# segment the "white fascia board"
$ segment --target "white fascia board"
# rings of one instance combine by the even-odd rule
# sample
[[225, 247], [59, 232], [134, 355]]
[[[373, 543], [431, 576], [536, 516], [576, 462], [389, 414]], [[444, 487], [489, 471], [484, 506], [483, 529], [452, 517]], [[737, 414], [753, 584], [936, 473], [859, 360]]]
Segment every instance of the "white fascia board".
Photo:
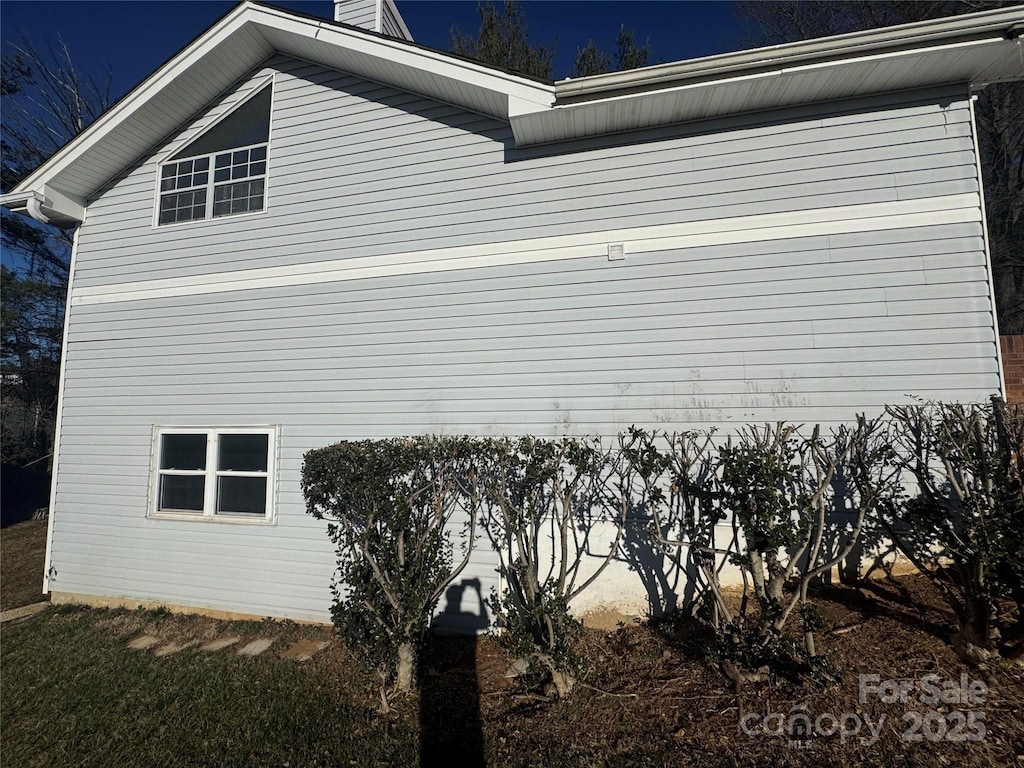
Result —
[[[267, 25], [274, 34], [294, 35], [313, 39], [322, 44], [335, 46], [364, 57], [367, 62], [367, 69], [371, 69], [373, 60], [427, 74], [438, 80], [459, 83], [462, 87], [477, 88], [535, 105], [537, 109], [551, 107], [554, 103], [554, 85], [541, 83], [432, 50], [410, 45], [404, 41], [368, 35], [329, 23], [312, 21], [269, 8], [257, 9], [262, 15], [254, 21], [258, 26]], [[507, 112], [493, 117], [508, 119]], [[371, 79], [381, 80], [380, 74]]]
[[72, 196], [66, 195], [44, 183], [41, 190], [32, 190], [21, 192], [14, 192], [0, 196], [0, 205], [12, 211], [25, 214], [43, 223], [62, 227], [71, 226], [84, 220], [86, 209], [85, 202]]
[[112, 132], [128, 117], [218, 46], [221, 42], [235, 33], [255, 7], [245, 4], [237, 7], [206, 33], [172, 59], [101, 116], [96, 121], [16, 186], [12, 193], [34, 190], [42, 190], [44, 184], [81, 159], [96, 145]]
[[85, 201], [73, 196], [65, 194], [47, 184], [43, 184], [43, 199], [42, 204], [45, 210], [53, 213], [52, 219], [57, 223], [61, 221], [72, 222], [81, 222], [85, 219], [86, 205]]
[[[382, 61], [430, 74], [439, 81], [447, 80], [459, 83], [463, 87], [478, 88], [535, 105], [535, 109], [549, 108], [554, 102], [554, 87], [395, 40], [341, 27], [329, 22], [299, 17], [277, 9], [245, 3], [240, 5], [126, 96], [14, 188], [0, 203], [6, 206], [8, 197], [13, 204], [20, 200], [19, 195], [30, 193], [60, 201], [60, 218], [81, 221], [77, 207], [84, 208], [83, 202], [58, 192], [60, 174], [79, 163], [87, 163], [90, 150], [110, 137], [135, 113], [158, 96], [186, 72], [200, 64], [204, 58], [233, 36], [246, 29], [259, 33], [272, 32], [276, 37], [292, 35], [342, 47], [364, 57], [368, 63]], [[496, 117], [507, 119], [507, 112]], [[167, 126], [168, 132], [177, 126]]]
[[[644, 125], [623, 122], [623, 115], [635, 116], [642, 113], [641, 104], [690, 93], [694, 104], [700, 103], [699, 91], [712, 88], [739, 89], [759, 80], [788, 77], [795, 85], [789, 98], [770, 104], [758, 104], [752, 112], [813, 102], [820, 88], [814, 85], [808, 93], [808, 98], [801, 98], [802, 80], [811, 84], [822, 71], [831, 71], [841, 87], [840, 98], [863, 95], [859, 78], [852, 74], [846, 78], [849, 82], [843, 83], [842, 78], [859, 64], [869, 63], [883, 65], [890, 63], [912, 62], [917, 73], [935, 67], [935, 77], [905, 83], [904, 88], [917, 88], [972, 81], [971, 72], [958, 72], [952, 80], [941, 68], [942, 62], [952, 54], [964, 51], [982, 51], [986, 58], [996, 62], [1008, 47], [1020, 44], [1001, 37], [931, 46], [923, 49], [910, 49], [824, 61], [804, 63], [724, 77], [711, 76], [674, 86], [602, 97], [597, 95], [586, 101], [556, 105], [545, 112], [517, 112], [511, 119], [517, 145], [522, 146], [566, 140], [577, 137], [573, 125], [586, 123], [583, 115], [593, 115], [607, 123], [603, 133], [655, 127], [655, 123]], [[737, 113], [722, 111], [717, 113], [693, 115], [681, 119], [706, 119]], [[1024, 79], [1024, 59], [1018, 69], [1009, 79]]]
[[401, 14], [394, 0], [383, 0], [386, 5], [392, 10], [393, 15], [405, 37], [408, 41], [412, 42], [414, 39]]
[[632, 88], [655, 88], [659, 82], [667, 84], [681, 79], [719, 77], [745, 74], [756, 68], [781, 68], [805, 62], [839, 62], [845, 58], [905, 50], [916, 50], [952, 42], [963, 42], [967, 39], [1005, 39], [1020, 34], [1024, 19], [1024, 6], [1006, 8], [833, 36], [650, 66], [639, 69], [564, 80], [556, 83], [556, 95], [561, 100], [592, 98], [600, 94]]

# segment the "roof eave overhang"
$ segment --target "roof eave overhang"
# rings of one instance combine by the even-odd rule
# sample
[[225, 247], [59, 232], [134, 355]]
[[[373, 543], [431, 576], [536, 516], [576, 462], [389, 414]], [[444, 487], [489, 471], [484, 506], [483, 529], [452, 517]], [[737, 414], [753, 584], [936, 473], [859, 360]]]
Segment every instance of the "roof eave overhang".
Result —
[[806, 104], [942, 85], [964, 84], [976, 87], [993, 82], [1024, 79], [1021, 33], [1024, 29], [1024, 6], [774, 47], [555, 83], [556, 104], [549, 110], [512, 116], [513, 127], [519, 146], [554, 142]]
[[978, 85], [1003, 80], [1024, 79], [1020, 32], [1024, 31], [1024, 7], [1016, 7], [893, 28], [786, 45], [549, 84], [540, 83], [407, 42], [245, 1], [131, 92], [8, 194], [0, 198], [0, 204], [64, 227], [83, 220], [88, 198], [146, 154], [272, 54], [277, 51], [510, 122], [517, 146], [522, 147], [866, 95], [950, 84]]
[[[273, 8], [246, 2], [238, 6], [101, 116], [98, 120], [0, 199], [0, 205], [62, 227], [82, 222], [88, 198], [164, 140], [176, 128], [188, 121], [237, 81], [276, 52], [292, 55], [508, 121], [512, 102], [538, 111], [554, 104], [554, 87], [390, 38], [330, 22], [298, 16]], [[44, 206], [38, 217], [32, 213], [37, 204]]]

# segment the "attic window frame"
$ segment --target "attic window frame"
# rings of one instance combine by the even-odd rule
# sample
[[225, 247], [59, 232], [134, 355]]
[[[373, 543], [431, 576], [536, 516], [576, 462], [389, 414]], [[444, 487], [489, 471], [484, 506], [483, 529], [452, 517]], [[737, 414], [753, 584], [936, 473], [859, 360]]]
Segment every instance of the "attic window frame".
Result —
[[[171, 151], [158, 166], [154, 203], [153, 228], [162, 228], [201, 223], [265, 213], [268, 208], [269, 167], [273, 117], [273, 95], [276, 77], [271, 76], [253, 86], [252, 91], [222, 115], [211, 125], [189, 140], [184, 146]], [[269, 122], [267, 141], [233, 147], [213, 152], [180, 157], [181, 152], [268, 88], [271, 92]], [[256, 181], [262, 181], [262, 204], [260, 208], [218, 214], [214, 212], [216, 201], [216, 190]], [[203, 216], [177, 221], [160, 221], [164, 197], [188, 192], [204, 192]], [[183, 187], [163, 190], [165, 168], [203, 160], [207, 162], [206, 169], [197, 173], [207, 173], [206, 182]], [[227, 168], [235, 169], [235, 153], [246, 152], [263, 148], [263, 157], [254, 161], [248, 160], [246, 166], [263, 163], [262, 173], [250, 173], [234, 178], [216, 180], [217, 158], [228, 156]], [[182, 174], [178, 173], [169, 178], [180, 178]], [[198, 175], [193, 169], [190, 176]], [[246, 195], [246, 200], [254, 196]]]

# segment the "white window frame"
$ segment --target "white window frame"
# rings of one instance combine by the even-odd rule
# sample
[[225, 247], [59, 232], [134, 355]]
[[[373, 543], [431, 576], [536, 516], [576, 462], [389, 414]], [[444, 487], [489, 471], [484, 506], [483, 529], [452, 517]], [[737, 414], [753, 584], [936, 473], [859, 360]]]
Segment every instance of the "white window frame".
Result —
[[[153, 430], [149, 511], [150, 518], [261, 525], [272, 524], [276, 521], [275, 499], [276, 495], [277, 437], [277, 426], [173, 427], [155, 426]], [[220, 435], [260, 434], [268, 436], [267, 472], [220, 470], [218, 466], [218, 451]], [[240, 513], [220, 513], [216, 511], [217, 502], [218, 478], [225, 477], [267, 477], [264, 515]], [[206, 468], [202, 470], [161, 470], [162, 436], [173, 434], [202, 434], [206, 436]], [[163, 475], [190, 476], [204, 476], [204, 503], [202, 511], [177, 510], [160, 510], [160, 480]]]
[[[275, 101], [272, 94], [270, 110], [270, 126], [267, 142], [235, 147], [217, 152], [173, 159], [176, 152], [184, 151], [179, 142], [167, 152], [157, 166], [152, 223], [152, 229], [164, 229], [172, 227], [209, 224], [223, 220], [232, 220], [239, 217], [260, 215], [267, 213], [270, 182], [270, 156], [273, 134]], [[214, 175], [215, 155], [250, 149], [261, 146], [266, 146], [265, 169], [262, 175], [220, 182], [220, 186], [243, 181], [251, 181], [260, 178], [264, 179], [263, 205], [260, 209], [213, 217]], [[165, 193], [162, 188], [164, 166], [204, 158], [210, 159], [207, 185], [173, 190], [167, 190], [166, 195], [205, 188], [207, 194], [203, 218], [164, 223], [160, 223], [161, 201]], [[184, 144], [185, 148], [208, 131], [212, 129], [268, 86], [276, 90], [276, 76], [271, 75], [255, 83], [247, 94], [194, 136], [190, 136]]]
[[[267, 183], [269, 167], [269, 141], [206, 154], [180, 158], [162, 163], [159, 168], [157, 197], [156, 226], [163, 227], [223, 219], [266, 212], [267, 206]], [[263, 181], [262, 208], [218, 215], [214, 215], [215, 194], [217, 188], [259, 180]], [[215, 181], [216, 167], [216, 158], [225, 155], [232, 156], [236, 152], [254, 150], [262, 147], [265, 152], [263, 161], [247, 161], [247, 165], [253, 162], [262, 162], [264, 166], [263, 173], [235, 179], [230, 178], [223, 181]], [[162, 203], [165, 196], [194, 191], [205, 190], [206, 196], [203, 217], [181, 221], [161, 223]], [[166, 191], [162, 189], [164, 167], [204, 159], [208, 160], [207, 179], [205, 184]], [[228, 168], [233, 167], [229, 160]]]

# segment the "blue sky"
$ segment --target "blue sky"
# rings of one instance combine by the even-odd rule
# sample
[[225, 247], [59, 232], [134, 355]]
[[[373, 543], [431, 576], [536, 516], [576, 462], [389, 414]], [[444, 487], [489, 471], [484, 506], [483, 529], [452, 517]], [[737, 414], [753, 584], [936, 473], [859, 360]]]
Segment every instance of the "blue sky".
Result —
[[[87, 72], [105, 72], [108, 66], [113, 76], [112, 97], [117, 98], [137, 84], [236, 4], [222, 1], [142, 0], [106, 1], [80, 0], [1, 0], [0, 5], [0, 27], [5, 49], [23, 33], [39, 48], [57, 41], [58, 36], [67, 44], [79, 68]], [[742, 32], [728, 1], [572, 1], [527, 0], [524, 4], [532, 41], [548, 44], [557, 41], [556, 76], [564, 76], [571, 69], [575, 51], [590, 39], [611, 52], [620, 23], [634, 28], [640, 40], [651, 40], [654, 62], [682, 60], [741, 48]], [[446, 51], [449, 46], [449, 30], [455, 25], [465, 32], [476, 32], [478, 19], [475, 0], [398, 0], [399, 8], [417, 41]], [[333, 17], [332, 0], [281, 0], [270, 4], [316, 16]]]

